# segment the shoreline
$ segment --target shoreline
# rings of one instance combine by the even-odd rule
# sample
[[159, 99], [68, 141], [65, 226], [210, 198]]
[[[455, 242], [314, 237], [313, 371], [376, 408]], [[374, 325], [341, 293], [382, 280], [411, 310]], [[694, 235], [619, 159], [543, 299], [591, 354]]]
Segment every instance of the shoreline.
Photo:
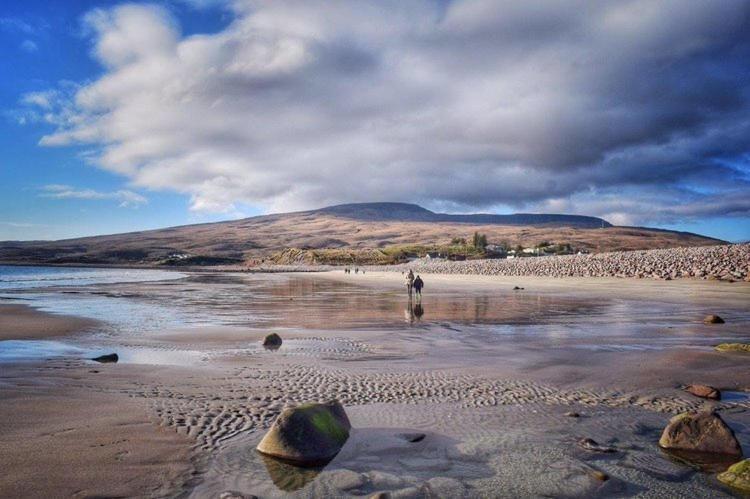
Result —
[[[459, 275], [494, 275], [498, 276], [566, 278], [570, 277], [666, 280], [690, 279], [695, 280], [717, 280], [733, 282], [750, 281], [750, 243], [734, 243], [721, 245], [679, 247], [662, 249], [616, 251], [579, 255], [543, 256], [507, 259], [483, 259], [456, 261], [423, 258], [400, 264], [390, 265], [360, 265], [363, 269], [399, 272], [406, 269], [413, 269], [423, 273]], [[20, 262], [0, 262], [0, 265], [40, 267], [133, 269], [217, 273], [233, 272], [246, 273], [315, 273], [340, 270], [346, 267], [359, 266], [354, 262], [340, 265], [320, 264], [279, 264], [252, 266], [243, 265], [181, 266], [115, 263], [111, 264]]]

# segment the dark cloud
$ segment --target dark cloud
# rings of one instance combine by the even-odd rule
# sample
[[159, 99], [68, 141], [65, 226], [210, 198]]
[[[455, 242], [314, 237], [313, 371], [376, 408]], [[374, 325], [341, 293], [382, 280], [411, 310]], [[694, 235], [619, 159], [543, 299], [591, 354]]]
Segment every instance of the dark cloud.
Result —
[[[349, 201], [406, 200], [459, 209], [492, 208], [589, 210], [629, 221], [721, 215], [748, 215], [741, 198], [750, 194], [748, 168], [750, 113], [750, 3], [744, 0], [583, 2], [464, 0], [445, 2], [390, 0], [263, 0], [233, 2], [234, 22], [220, 33], [182, 38], [173, 19], [159, 7], [124, 5], [91, 13], [85, 19], [94, 33], [95, 55], [107, 69], [103, 77], [79, 90], [73, 105], [57, 105], [67, 113], [43, 144], [89, 143], [102, 148], [95, 164], [129, 178], [137, 186], [190, 193], [194, 210], [229, 210], [236, 201], [282, 210]], [[645, 210], [625, 201], [612, 210], [615, 197], [625, 190], [651, 208]]]

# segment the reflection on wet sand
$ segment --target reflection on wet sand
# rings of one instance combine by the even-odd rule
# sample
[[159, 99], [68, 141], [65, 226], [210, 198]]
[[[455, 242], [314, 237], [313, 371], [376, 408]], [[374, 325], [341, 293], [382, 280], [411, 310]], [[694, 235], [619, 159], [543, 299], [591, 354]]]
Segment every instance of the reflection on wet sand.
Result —
[[406, 305], [404, 314], [406, 322], [410, 324], [414, 324], [416, 322], [420, 322], [425, 312], [424, 307], [421, 302], [421, 300], [417, 300], [415, 304], [410, 297]]
[[[419, 300], [410, 301], [408, 309], [404, 309], [405, 292], [365, 287], [306, 276], [293, 275], [197, 274], [181, 280], [158, 282], [112, 284], [60, 290], [48, 287], [43, 294], [35, 292], [33, 298], [56, 312], [76, 312], [85, 299], [83, 311], [99, 317], [105, 316], [124, 325], [123, 329], [141, 331], [154, 325], [163, 328], [171, 323], [198, 324], [220, 324], [259, 327], [273, 327], [314, 329], [380, 327], [398, 324], [402, 309], [407, 322], [424, 321], [426, 307], [430, 309], [429, 322], [451, 322], [481, 324], [531, 324], [550, 321], [559, 317], [598, 314], [611, 304], [604, 300], [592, 302], [563, 296], [513, 292], [475, 293], [431, 292]], [[145, 316], [155, 318], [147, 323], [140, 319]]]
[[282, 491], [291, 492], [303, 488], [320, 474], [324, 467], [313, 468], [297, 466], [263, 454], [259, 453], [258, 454], [265, 467], [269, 477], [277, 488]]

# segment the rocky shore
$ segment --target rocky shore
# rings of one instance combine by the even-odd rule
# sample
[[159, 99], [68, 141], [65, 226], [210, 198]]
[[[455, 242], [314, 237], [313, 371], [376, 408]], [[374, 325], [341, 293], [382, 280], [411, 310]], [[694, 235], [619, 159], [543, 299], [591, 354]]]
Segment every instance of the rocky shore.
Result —
[[399, 271], [410, 269], [420, 273], [555, 277], [613, 277], [666, 279], [691, 278], [737, 281], [750, 280], [750, 243], [699, 247], [692, 247], [639, 251], [615, 252], [594, 254], [483, 260], [455, 261], [432, 259], [422, 259], [401, 265], [387, 267], [387, 269]]

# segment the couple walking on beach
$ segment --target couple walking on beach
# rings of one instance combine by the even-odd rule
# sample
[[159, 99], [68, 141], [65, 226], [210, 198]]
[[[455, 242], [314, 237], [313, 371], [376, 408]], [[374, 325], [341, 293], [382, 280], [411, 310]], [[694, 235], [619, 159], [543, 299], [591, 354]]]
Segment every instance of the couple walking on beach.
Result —
[[424, 282], [419, 275], [415, 276], [412, 270], [410, 269], [406, 277], [406, 282], [407, 290], [409, 298], [413, 297], [412, 296], [412, 292], [414, 292], [417, 298], [421, 298], [421, 291], [424, 286]]

